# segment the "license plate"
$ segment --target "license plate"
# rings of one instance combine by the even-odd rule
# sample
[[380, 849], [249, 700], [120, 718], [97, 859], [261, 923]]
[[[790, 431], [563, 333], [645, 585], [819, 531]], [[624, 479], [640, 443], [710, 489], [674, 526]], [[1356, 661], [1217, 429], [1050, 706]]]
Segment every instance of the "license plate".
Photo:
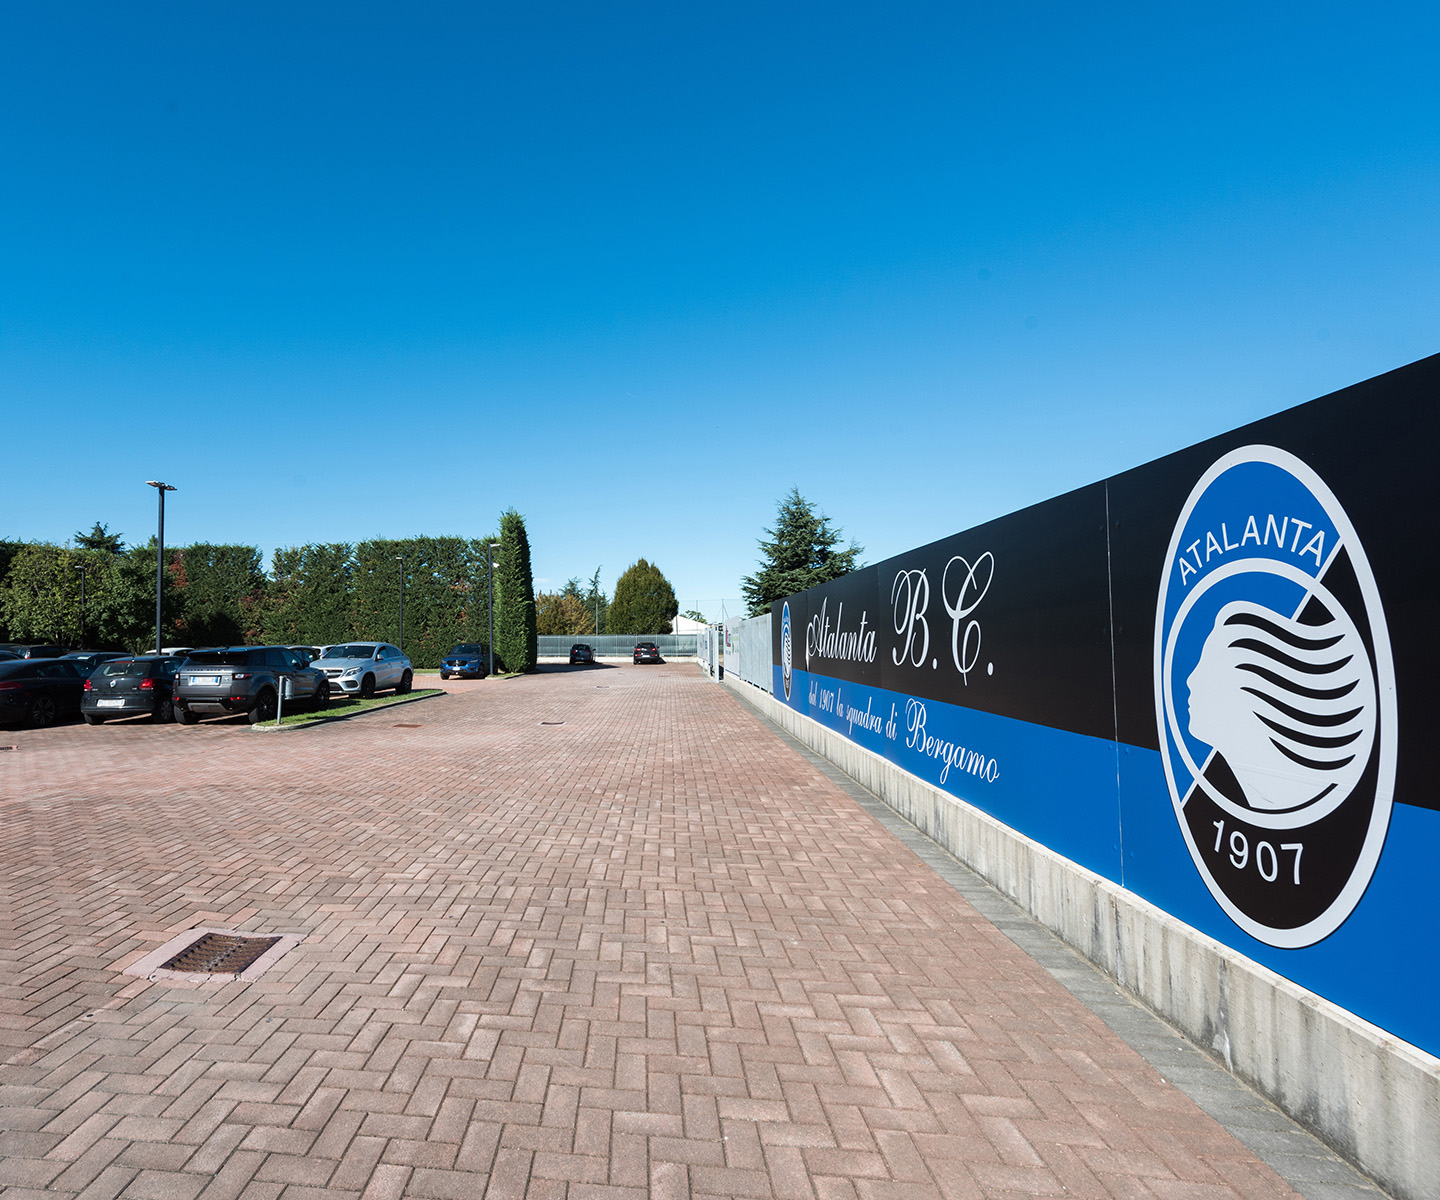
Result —
[[218, 686], [222, 679], [217, 675], [208, 676], [196, 675], [189, 676], [189, 683], [193, 685], [213, 685]]
[[99, 707], [106, 708], [123, 708], [126, 702], [122, 699], [101, 699], [97, 702]]

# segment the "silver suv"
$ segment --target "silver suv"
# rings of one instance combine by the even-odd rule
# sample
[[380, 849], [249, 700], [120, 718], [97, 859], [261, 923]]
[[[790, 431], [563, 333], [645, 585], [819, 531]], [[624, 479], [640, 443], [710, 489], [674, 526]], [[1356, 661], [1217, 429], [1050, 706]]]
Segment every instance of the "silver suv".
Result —
[[394, 689], [397, 694], [409, 693], [413, 680], [413, 666], [410, 659], [392, 644], [371, 642], [353, 642], [328, 646], [313, 665], [324, 673], [334, 694], [356, 694], [363, 699], [369, 699], [377, 690]]
[[194, 651], [182, 664], [174, 685], [174, 709], [182, 724], [193, 724], [204, 714], [247, 715], [251, 725], [275, 718], [282, 688], [287, 692], [285, 703], [319, 710], [327, 707], [332, 688], [325, 674], [308, 666], [300, 653], [283, 646], [265, 647], [237, 647]]

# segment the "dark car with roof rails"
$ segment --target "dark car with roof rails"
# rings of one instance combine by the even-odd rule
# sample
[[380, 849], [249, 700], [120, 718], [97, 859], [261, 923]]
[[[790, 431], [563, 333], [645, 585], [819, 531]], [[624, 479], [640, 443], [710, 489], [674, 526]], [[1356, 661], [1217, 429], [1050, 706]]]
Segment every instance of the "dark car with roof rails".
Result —
[[592, 645], [583, 643], [576, 643], [570, 648], [569, 657], [569, 665], [588, 664], [593, 665], [596, 661]]
[[663, 662], [658, 645], [652, 641], [641, 641], [635, 645], [633, 659], [635, 664], [650, 662], [658, 663]]
[[57, 658], [65, 655], [68, 651], [66, 647], [52, 644], [39, 644], [35, 645], [21, 644], [4, 644], [1, 648], [8, 650], [20, 657], [26, 659]]
[[0, 660], [0, 724], [29, 726], [43, 728], [80, 711], [84, 677], [73, 663], [57, 658]]
[[275, 719], [279, 704], [322, 710], [328, 705], [332, 687], [324, 672], [312, 668], [299, 653], [285, 646], [240, 647], [195, 650], [183, 661], [177, 675], [174, 696], [175, 711], [181, 724], [192, 725], [205, 715], [245, 715], [251, 724]]
[[133, 653], [124, 651], [75, 650], [61, 656], [63, 660], [73, 662], [81, 672], [87, 675], [103, 662], [135, 657]]
[[174, 656], [143, 655], [111, 659], [99, 664], [85, 681], [81, 710], [83, 718], [88, 725], [99, 725], [112, 718], [147, 716], [153, 723], [164, 724], [175, 721], [174, 696], [174, 680], [184, 660]]

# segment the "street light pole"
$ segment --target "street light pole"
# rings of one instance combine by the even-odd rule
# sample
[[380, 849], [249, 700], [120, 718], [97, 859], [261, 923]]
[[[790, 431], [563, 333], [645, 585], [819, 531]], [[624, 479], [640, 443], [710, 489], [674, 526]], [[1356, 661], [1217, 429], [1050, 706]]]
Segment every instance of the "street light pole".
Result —
[[404, 572], [404, 556], [396, 555], [395, 560], [400, 564], [399, 599], [399, 629], [398, 648], [403, 655], [404, 592], [405, 577]]
[[156, 631], [155, 652], [157, 656], [161, 654], [162, 627], [164, 520], [165, 492], [178, 490], [174, 487], [159, 481], [146, 481], [147, 485], [157, 489], [159, 501], [156, 572]]
[[495, 671], [494, 640], [494, 585], [493, 562], [493, 541], [486, 541], [487, 556], [489, 625], [488, 658], [488, 676], [493, 678]]
[[80, 649], [84, 649], [86, 640], [85, 635], [86, 580], [87, 565], [83, 564], [76, 564], [75, 569], [79, 572], [81, 584], [80, 603]]

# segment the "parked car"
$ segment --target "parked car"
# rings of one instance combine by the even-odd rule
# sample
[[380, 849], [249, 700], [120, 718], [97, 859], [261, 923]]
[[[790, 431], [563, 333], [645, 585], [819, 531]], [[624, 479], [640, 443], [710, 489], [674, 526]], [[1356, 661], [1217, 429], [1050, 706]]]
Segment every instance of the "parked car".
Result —
[[327, 706], [333, 688], [325, 673], [309, 666], [299, 654], [285, 646], [238, 647], [197, 650], [182, 662], [174, 690], [174, 707], [182, 724], [194, 724], [202, 714], [246, 714], [252, 725], [275, 718], [282, 687], [288, 677], [292, 694], [285, 703], [320, 710]]
[[112, 717], [148, 715], [154, 723], [171, 723], [175, 718], [174, 681], [183, 661], [180, 657], [148, 655], [110, 659], [99, 664], [85, 681], [81, 711], [86, 724], [97, 725]]
[[294, 645], [287, 648], [300, 654], [306, 658], [307, 662], [312, 662], [320, 657], [323, 653], [326, 647], [322, 646], [304, 645]]
[[62, 656], [63, 660], [73, 662], [82, 673], [88, 676], [99, 665], [103, 662], [130, 658], [134, 656], [129, 653], [113, 651], [93, 651], [79, 650], [70, 652]]
[[594, 664], [595, 660], [593, 649], [589, 644], [578, 643], [571, 646], [569, 657], [570, 666], [582, 663]]
[[332, 691], [368, 699], [377, 691], [393, 688], [397, 694], [409, 693], [413, 679], [413, 667], [410, 659], [392, 644], [372, 642], [355, 642], [329, 646], [315, 665], [328, 680]]
[[445, 681], [453, 674], [462, 678], [485, 678], [489, 673], [488, 650], [483, 644], [468, 643], [456, 645], [442, 660], [440, 667], [440, 678]]
[[7, 644], [3, 647], [9, 650], [21, 658], [29, 659], [50, 658], [58, 658], [67, 653], [67, 649], [61, 646], [48, 644], [40, 645], [27, 645]]
[[0, 724], [26, 724], [36, 727], [49, 726], [59, 719], [80, 711], [84, 677], [73, 663], [57, 658], [10, 659], [0, 663]]
[[645, 662], [659, 663], [663, 661], [657, 644], [650, 641], [643, 641], [636, 644], [634, 651], [634, 663], [639, 664]]

